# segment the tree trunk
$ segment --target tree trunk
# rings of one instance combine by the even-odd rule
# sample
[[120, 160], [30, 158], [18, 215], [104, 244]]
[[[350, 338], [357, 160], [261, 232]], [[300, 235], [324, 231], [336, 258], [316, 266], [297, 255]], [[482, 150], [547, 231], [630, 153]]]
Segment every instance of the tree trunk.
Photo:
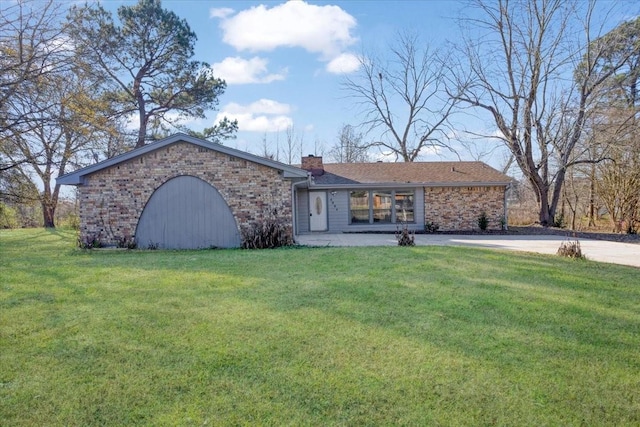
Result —
[[146, 69], [146, 64], [138, 73], [133, 84], [133, 89], [136, 100], [138, 105], [139, 121], [139, 125], [138, 136], [135, 148], [139, 148], [145, 146], [145, 141], [147, 130], [147, 125], [149, 117], [146, 112], [146, 104], [143, 92], [142, 93], [141, 84], [142, 78]]
[[590, 183], [589, 206], [589, 224], [588, 222], [589, 227], [595, 227], [596, 223], [595, 222], [596, 213], [595, 212], [595, 177], [596, 173], [595, 168], [595, 164], [591, 164]]
[[[532, 173], [529, 178], [529, 180], [535, 192], [539, 210], [539, 221], [542, 226], [547, 227], [553, 224], [553, 216], [555, 213], [555, 207], [552, 213], [549, 203], [549, 187], [538, 173]], [[532, 160], [530, 164], [533, 164]], [[533, 170], [532, 168], [527, 170]]]
[[544, 191], [544, 194], [539, 202], [540, 211], [539, 212], [539, 216], [540, 224], [545, 227], [552, 225], [553, 219], [551, 215], [550, 210], [548, 199], [548, 195], [546, 191]]
[[560, 169], [556, 177], [555, 184], [553, 190], [552, 199], [551, 203], [549, 207], [549, 216], [552, 221], [554, 220], [560, 198], [564, 184], [566, 173], [566, 169]]
[[55, 203], [53, 203], [51, 191], [46, 184], [42, 195], [41, 202], [43, 217], [43, 227], [48, 228], [55, 228], [54, 218], [55, 214]]
[[42, 204], [43, 216], [43, 226], [46, 228], [55, 228], [54, 218], [55, 216], [55, 207], [47, 203], [43, 200]]
[[145, 141], [147, 130], [147, 124], [148, 118], [144, 112], [145, 111], [140, 111], [139, 124], [139, 128], [137, 140], [135, 148], [139, 148], [144, 146], [145, 145]]
[[48, 228], [55, 228], [55, 211], [56, 211], [59, 194], [60, 185], [56, 184], [53, 192], [51, 191], [50, 186], [50, 179], [43, 179], [44, 183], [44, 188], [41, 199], [41, 203], [43, 216], [43, 227]]

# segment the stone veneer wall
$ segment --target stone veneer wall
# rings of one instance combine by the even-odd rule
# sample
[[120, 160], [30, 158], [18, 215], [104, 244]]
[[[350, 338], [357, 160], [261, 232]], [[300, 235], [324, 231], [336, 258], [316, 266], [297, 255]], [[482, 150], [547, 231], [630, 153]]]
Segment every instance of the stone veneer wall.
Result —
[[215, 187], [229, 205], [239, 227], [253, 224], [268, 210], [277, 209], [279, 217], [292, 224], [291, 183], [282, 177], [278, 170], [191, 144], [183, 142], [178, 142], [98, 172], [87, 177], [84, 185], [79, 186], [80, 200], [80, 229], [82, 238], [99, 237], [103, 243], [114, 244], [120, 239], [134, 237], [138, 221], [147, 202], [155, 190], [170, 179], [178, 176], [187, 175], [198, 177]]
[[502, 224], [506, 217], [504, 209], [504, 201], [505, 187], [495, 186], [486, 186], [484, 187], [428, 187], [424, 188], [425, 212], [425, 221], [437, 224], [440, 231], [471, 230], [478, 230], [478, 218], [484, 210], [489, 220], [488, 230], [502, 230]]

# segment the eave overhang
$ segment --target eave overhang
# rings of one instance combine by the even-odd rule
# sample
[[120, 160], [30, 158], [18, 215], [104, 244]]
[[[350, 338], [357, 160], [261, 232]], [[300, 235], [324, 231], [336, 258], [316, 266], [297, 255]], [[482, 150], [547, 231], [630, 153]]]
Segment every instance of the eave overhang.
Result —
[[416, 188], [431, 187], [435, 188], [440, 187], [483, 187], [502, 186], [507, 187], [511, 185], [511, 181], [499, 182], [433, 182], [427, 183], [405, 182], [382, 182], [338, 184], [318, 184], [312, 183], [309, 187], [310, 189], [319, 190], [336, 190], [359, 189], [365, 189], [379, 188], [383, 189], [392, 188]]

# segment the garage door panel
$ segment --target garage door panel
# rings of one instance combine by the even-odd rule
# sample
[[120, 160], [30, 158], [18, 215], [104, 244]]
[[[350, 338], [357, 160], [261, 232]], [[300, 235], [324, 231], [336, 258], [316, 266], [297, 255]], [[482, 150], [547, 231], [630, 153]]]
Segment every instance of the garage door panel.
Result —
[[231, 211], [225, 200], [213, 186], [198, 178], [190, 176], [181, 176], [166, 182], [154, 192], [144, 209], [137, 227], [136, 239], [140, 247], [146, 247], [150, 244], [157, 244], [160, 248], [175, 249], [187, 249], [217, 247], [238, 247], [240, 243], [240, 238], [236, 223]]

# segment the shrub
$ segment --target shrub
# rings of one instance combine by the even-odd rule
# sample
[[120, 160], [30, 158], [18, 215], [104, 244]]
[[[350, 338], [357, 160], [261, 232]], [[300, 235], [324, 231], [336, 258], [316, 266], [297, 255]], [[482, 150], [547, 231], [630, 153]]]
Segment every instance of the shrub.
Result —
[[100, 233], [96, 234], [90, 234], [84, 237], [78, 235], [78, 247], [81, 249], [89, 249], [100, 248], [104, 246], [103, 242], [102, 242]]
[[408, 228], [407, 225], [403, 225], [402, 228], [397, 230], [395, 234], [399, 246], [415, 246], [415, 232], [411, 232]]
[[117, 239], [117, 247], [120, 248], [132, 249], [136, 249], [137, 245], [137, 244], [134, 237], [129, 236], [125, 236]]
[[572, 258], [581, 259], [585, 258], [582, 253], [580, 244], [578, 240], [573, 241], [569, 240], [562, 243], [557, 251], [557, 255]]
[[3, 203], [0, 203], [0, 229], [10, 229], [19, 227], [18, 216], [16, 210], [8, 206]]
[[425, 225], [425, 232], [430, 233], [434, 233], [438, 231], [439, 227], [439, 225], [434, 222], [426, 222]]
[[566, 226], [565, 220], [564, 213], [561, 212], [561, 213], [555, 216], [553, 222], [553, 226], [557, 228], [565, 228]]
[[293, 241], [291, 229], [289, 225], [279, 217], [277, 209], [272, 209], [267, 215], [250, 225], [244, 226], [241, 231], [242, 237], [242, 242], [241, 247], [244, 249], [268, 249], [293, 245]]
[[488, 227], [489, 221], [487, 214], [483, 211], [478, 218], [477, 222], [479, 227], [481, 231], [486, 231]]
[[72, 229], [76, 231], [80, 229], [80, 220], [78, 215], [74, 213], [71, 213], [59, 221], [59, 226]]

